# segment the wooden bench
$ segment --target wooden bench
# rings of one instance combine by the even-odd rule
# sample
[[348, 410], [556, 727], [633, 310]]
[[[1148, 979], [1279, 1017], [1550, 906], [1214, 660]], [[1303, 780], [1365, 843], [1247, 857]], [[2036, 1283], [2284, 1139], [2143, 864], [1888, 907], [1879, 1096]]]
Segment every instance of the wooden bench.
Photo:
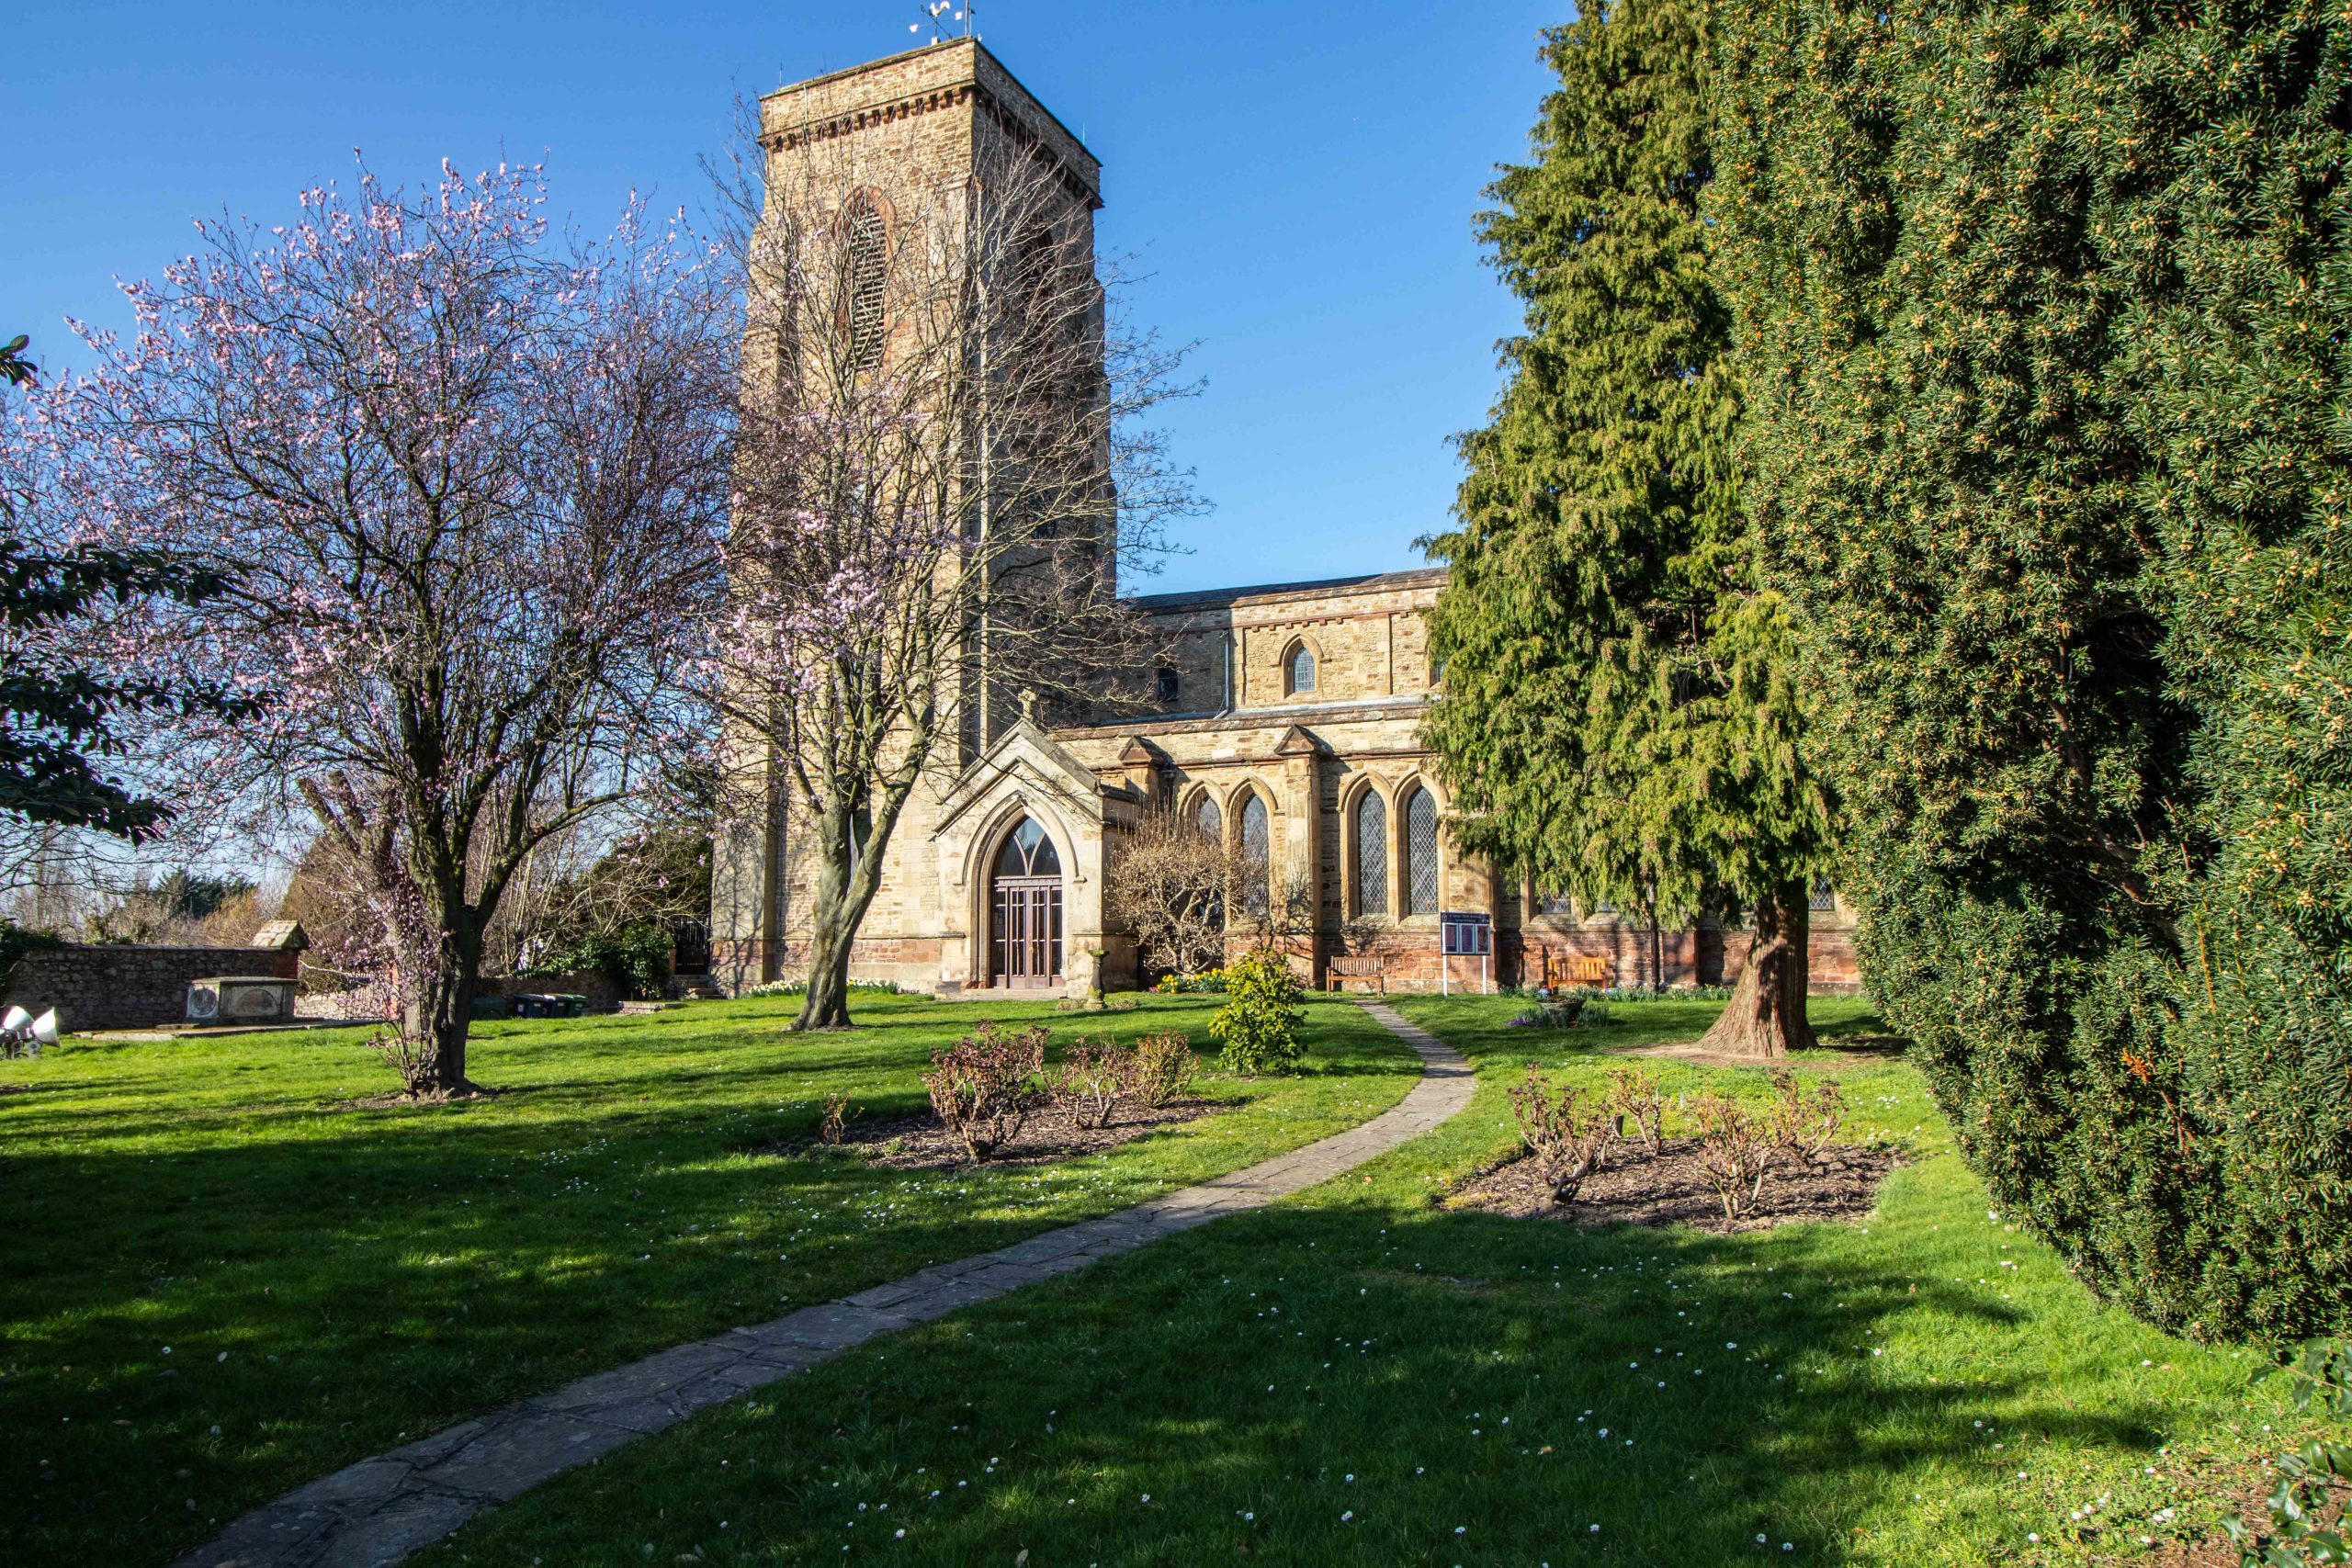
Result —
[[1343, 992], [1349, 980], [1366, 981], [1372, 989], [1385, 996], [1385, 962], [1378, 954], [1355, 956], [1335, 956], [1329, 961], [1327, 975], [1327, 988], [1333, 992]]
[[1613, 961], [1606, 955], [1571, 955], [1566, 963], [1568, 983], [1606, 987], [1612, 980]]

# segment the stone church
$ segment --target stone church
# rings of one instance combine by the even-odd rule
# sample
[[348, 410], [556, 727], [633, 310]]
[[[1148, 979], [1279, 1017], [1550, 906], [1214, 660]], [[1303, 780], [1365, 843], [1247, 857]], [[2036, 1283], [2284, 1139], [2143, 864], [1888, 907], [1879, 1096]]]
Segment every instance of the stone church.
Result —
[[[1285, 942], [1307, 981], [1425, 991], [1516, 983], [1695, 984], [1736, 979], [1747, 935], [1710, 926], [1656, 931], [1603, 908], [1584, 910], [1459, 851], [1447, 829], [1448, 795], [1418, 737], [1435, 681], [1423, 620], [1445, 578], [1442, 570], [1419, 569], [1136, 598], [1165, 652], [1152, 672], [1153, 712], [1046, 725], [1024, 708], [969, 745], [961, 768], [918, 790], [887, 847], [880, 888], [854, 950], [853, 976], [945, 994], [1035, 990], [1073, 995], [1139, 983], [1134, 942], [1104, 920], [1104, 875], [1144, 812], [1171, 811], [1227, 840], [1297, 918]], [[957, 178], [985, 139], [1009, 137], [1056, 163], [1090, 237], [1102, 197], [1099, 162], [975, 39], [952, 40], [781, 89], [762, 101], [771, 165], [805, 146], [848, 141], [859, 156]], [[714, 853], [713, 977], [727, 991], [795, 976], [805, 958], [810, 859], [781, 808], [763, 829], [724, 837]], [[1812, 959], [1815, 989], [1849, 989], [1855, 974], [1846, 913], [1825, 887], [1815, 897]], [[1487, 959], [1442, 953], [1441, 913], [1487, 915], [1493, 950]]]

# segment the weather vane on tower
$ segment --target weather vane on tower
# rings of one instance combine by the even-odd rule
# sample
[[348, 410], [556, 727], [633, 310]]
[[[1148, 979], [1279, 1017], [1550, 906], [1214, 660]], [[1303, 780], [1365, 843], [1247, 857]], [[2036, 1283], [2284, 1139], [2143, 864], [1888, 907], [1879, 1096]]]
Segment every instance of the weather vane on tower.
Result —
[[[963, 37], [978, 37], [975, 31], [977, 6], [967, 0], [959, 8], [954, 0], [928, 0], [921, 7], [932, 29], [931, 43], [937, 44], [947, 34], [945, 29], [952, 25], [960, 24]], [[920, 34], [925, 26], [924, 21], [910, 24], [910, 32]]]

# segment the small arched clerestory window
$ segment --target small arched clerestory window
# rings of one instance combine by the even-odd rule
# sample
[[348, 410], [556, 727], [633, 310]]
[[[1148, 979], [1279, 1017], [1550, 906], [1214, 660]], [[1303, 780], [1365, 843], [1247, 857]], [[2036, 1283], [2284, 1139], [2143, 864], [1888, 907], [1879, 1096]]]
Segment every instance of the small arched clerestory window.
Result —
[[1415, 787], [1404, 807], [1406, 881], [1406, 914], [1417, 915], [1439, 912], [1441, 892], [1438, 834], [1438, 811], [1433, 795], [1427, 788]]
[[1317, 689], [1317, 673], [1316, 657], [1311, 648], [1303, 641], [1294, 645], [1287, 655], [1285, 662], [1285, 689], [1289, 695], [1313, 694]]
[[848, 348], [852, 367], [862, 372], [880, 366], [887, 334], [888, 229], [882, 213], [871, 195], [861, 194], [854, 199], [844, 218]]
[[1387, 806], [1376, 790], [1366, 787], [1354, 805], [1353, 817], [1355, 886], [1354, 914], [1363, 917], [1384, 916], [1389, 913]]

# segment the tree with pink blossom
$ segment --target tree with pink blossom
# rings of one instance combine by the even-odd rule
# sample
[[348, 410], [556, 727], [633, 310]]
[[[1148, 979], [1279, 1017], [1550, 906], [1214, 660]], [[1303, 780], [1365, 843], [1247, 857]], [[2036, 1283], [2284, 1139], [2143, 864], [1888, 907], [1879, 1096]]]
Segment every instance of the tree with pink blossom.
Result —
[[439, 181], [412, 194], [360, 170], [354, 189], [311, 188], [285, 225], [205, 221], [197, 253], [167, 267], [160, 284], [127, 284], [138, 327], [129, 341], [85, 332], [96, 370], [54, 395], [48, 412], [71, 505], [113, 546], [163, 551], [230, 584], [207, 604], [153, 601], [112, 626], [122, 647], [157, 674], [216, 682], [261, 705], [251, 716], [187, 716], [151, 732], [143, 765], [175, 795], [250, 831], [287, 831], [279, 812], [311, 818], [358, 884], [399, 1059], [415, 1094], [468, 1092], [467, 1033], [487, 925], [537, 845], [642, 796], [696, 725], [679, 678], [721, 592], [740, 294], [707, 246], [632, 202], [610, 236], [591, 243], [551, 231], [542, 170], [505, 167], [469, 177], [445, 164]]
[[160, 598], [192, 605], [220, 595], [227, 582], [217, 570], [192, 567], [152, 547], [113, 548], [93, 540], [62, 480], [61, 450], [24, 334], [0, 344], [0, 390], [28, 389], [22, 400], [0, 397], [0, 847], [9, 878], [64, 832], [85, 829], [135, 844], [154, 838], [175, 816], [172, 801], [137, 787], [116, 764], [136, 716], [171, 713], [240, 717], [253, 706], [250, 698], [206, 682], [163, 680], [119, 657], [103, 628], [111, 610]]

